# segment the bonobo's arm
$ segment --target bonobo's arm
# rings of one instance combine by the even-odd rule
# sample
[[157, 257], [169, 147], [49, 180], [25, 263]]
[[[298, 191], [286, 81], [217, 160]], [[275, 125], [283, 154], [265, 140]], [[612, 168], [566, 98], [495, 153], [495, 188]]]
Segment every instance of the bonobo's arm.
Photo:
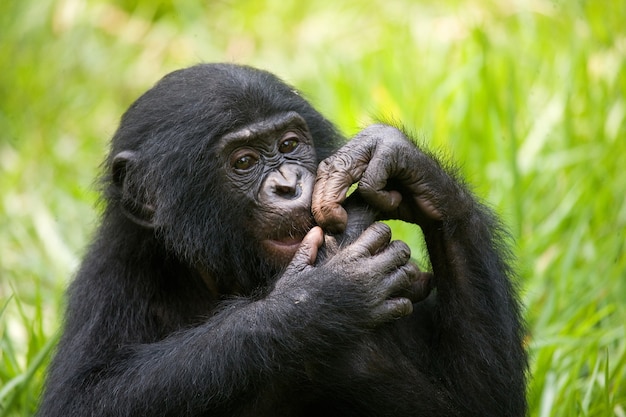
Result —
[[[305, 378], [303, 363], [317, 362], [353, 337], [392, 319], [409, 313], [412, 305], [408, 299], [390, 297], [405, 287], [415, 272], [415, 267], [408, 263], [410, 250], [403, 242], [390, 242], [391, 232], [385, 224], [375, 224], [367, 229], [354, 243], [342, 249], [339, 255], [320, 267], [313, 264], [323, 239], [321, 229], [316, 227], [307, 234], [292, 261], [267, 296], [259, 299], [242, 298], [228, 302], [214, 315], [195, 327], [182, 325], [168, 335], [161, 335], [154, 313], [177, 314], [180, 305], [190, 301], [171, 291], [173, 283], [166, 289], [152, 285], [162, 284], [158, 277], [164, 267], [161, 257], [139, 265], [154, 265], [154, 270], [134, 273], [103, 257], [110, 256], [120, 261], [119, 252], [96, 247], [88, 257], [73, 287], [69, 318], [40, 412], [41, 416], [70, 416], [175, 415], [179, 416], [214, 415], [264, 415], [254, 412], [266, 406], [258, 395], [274, 385], [292, 387]], [[105, 245], [124, 244], [124, 239], [108, 236], [99, 243]], [[106, 291], [97, 291], [101, 285], [109, 285]]]
[[[312, 209], [317, 222], [327, 230], [338, 232], [345, 227], [347, 216], [341, 204], [351, 184], [358, 182], [358, 193], [370, 204], [379, 210], [382, 218], [398, 219], [419, 225], [423, 230], [434, 274], [433, 283], [437, 297], [420, 306], [409, 319], [417, 324], [426, 319], [432, 322], [432, 331], [417, 330], [412, 333], [417, 346], [426, 345], [412, 361], [416, 367], [395, 373], [394, 394], [382, 386], [372, 391], [371, 402], [377, 401], [376, 394], [393, 396], [403, 403], [396, 404], [396, 410], [419, 410], [427, 415], [451, 414], [491, 416], [500, 415], [520, 416], [524, 414], [526, 357], [522, 344], [522, 327], [518, 302], [510, 280], [511, 272], [507, 263], [507, 253], [498, 223], [490, 211], [480, 204], [462, 184], [442, 168], [439, 162], [419, 149], [399, 129], [384, 125], [375, 125], [366, 129], [320, 165], [313, 197]], [[437, 409], [437, 399], [441, 399], [441, 408]], [[388, 349], [389, 355], [398, 353]], [[406, 392], [397, 393], [400, 387]]]

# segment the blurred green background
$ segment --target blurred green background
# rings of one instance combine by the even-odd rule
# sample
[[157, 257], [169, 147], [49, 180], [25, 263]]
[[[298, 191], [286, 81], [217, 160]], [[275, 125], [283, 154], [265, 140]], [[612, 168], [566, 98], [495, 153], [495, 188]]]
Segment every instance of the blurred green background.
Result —
[[[626, 232], [626, 0], [567, 1], [551, 0], [441, 0], [303, 1], [297, 0], [205, 1], [2, 0], [0, 10], [0, 416], [30, 416], [34, 412], [46, 367], [62, 317], [63, 293], [85, 249], [98, 218], [94, 180], [122, 111], [141, 93], [169, 71], [203, 61], [231, 61], [263, 67], [301, 89], [317, 107], [349, 136], [378, 116], [401, 121], [430, 146], [458, 162], [477, 193], [500, 213], [514, 236], [529, 331], [527, 341], [532, 357], [532, 377], [528, 394], [532, 416], [626, 416], [626, 260], [624, 244]], [[407, 229], [397, 224], [394, 230], [419, 252], [419, 239], [409, 239]]]

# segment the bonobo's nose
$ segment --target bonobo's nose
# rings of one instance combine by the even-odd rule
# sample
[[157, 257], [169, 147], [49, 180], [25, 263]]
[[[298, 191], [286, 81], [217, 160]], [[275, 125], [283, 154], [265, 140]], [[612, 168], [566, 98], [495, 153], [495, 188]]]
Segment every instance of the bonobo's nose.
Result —
[[288, 199], [298, 198], [302, 193], [302, 184], [297, 180], [293, 182], [276, 183], [274, 186], [274, 193], [280, 197]]
[[270, 174], [267, 184], [270, 188], [271, 192], [277, 196], [286, 199], [297, 199], [302, 193], [302, 175], [299, 169], [295, 169], [291, 167], [282, 166], [277, 170]]
[[297, 198], [301, 195], [302, 185], [298, 183], [294, 185], [276, 185], [275, 189], [275, 193], [279, 196], [285, 198]]
[[315, 179], [314, 175], [299, 165], [291, 164], [293, 165], [284, 165], [268, 173], [261, 187], [259, 195], [261, 202], [267, 203], [280, 201], [287, 202], [287, 201], [299, 204], [305, 204], [309, 205], [311, 201], [313, 188]]

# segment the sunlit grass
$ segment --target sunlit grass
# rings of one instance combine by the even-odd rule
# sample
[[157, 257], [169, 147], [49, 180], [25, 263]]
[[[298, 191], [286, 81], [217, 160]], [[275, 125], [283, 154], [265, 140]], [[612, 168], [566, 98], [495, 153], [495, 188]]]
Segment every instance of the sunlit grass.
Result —
[[[430, 147], [461, 165], [461, 170], [479, 196], [502, 215], [513, 236], [527, 321], [532, 377], [528, 395], [532, 416], [626, 416], [626, 169], [626, 1], [388, 1], [304, 2], [293, 0], [222, 2], [179, 2], [55, 0], [26, 1], [0, 1], [0, 400], [0, 416], [32, 416], [62, 315], [63, 292], [83, 252], [98, 216], [93, 181], [120, 116], [131, 101], [168, 71], [202, 61], [233, 61], [264, 67], [299, 87], [323, 113], [350, 135], [377, 118], [400, 121]], [[418, 253], [420, 245], [410, 228], [394, 223], [395, 236], [407, 240]]]

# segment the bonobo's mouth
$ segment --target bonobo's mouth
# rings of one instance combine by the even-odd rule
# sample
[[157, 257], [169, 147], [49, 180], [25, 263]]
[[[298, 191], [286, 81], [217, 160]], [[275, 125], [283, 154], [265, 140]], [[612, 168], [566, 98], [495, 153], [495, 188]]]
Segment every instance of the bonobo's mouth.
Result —
[[300, 236], [298, 237], [288, 237], [281, 239], [269, 239], [263, 242], [267, 247], [272, 249], [272, 251], [289, 253], [293, 256], [297, 250], [301, 243], [304, 236]]
[[270, 236], [260, 241], [264, 251], [272, 263], [281, 266], [286, 266], [291, 260], [300, 246], [304, 237], [314, 225], [313, 217], [308, 213], [301, 215], [294, 215], [289, 223], [289, 227], [283, 228], [279, 227], [271, 232]]
[[291, 236], [283, 238], [269, 239], [262, 241], [263, 249], [276, 264], [283, 266], [288, 264], [294, 256], [300, 245], [304, 236], [304, 235], [295, 237]]

